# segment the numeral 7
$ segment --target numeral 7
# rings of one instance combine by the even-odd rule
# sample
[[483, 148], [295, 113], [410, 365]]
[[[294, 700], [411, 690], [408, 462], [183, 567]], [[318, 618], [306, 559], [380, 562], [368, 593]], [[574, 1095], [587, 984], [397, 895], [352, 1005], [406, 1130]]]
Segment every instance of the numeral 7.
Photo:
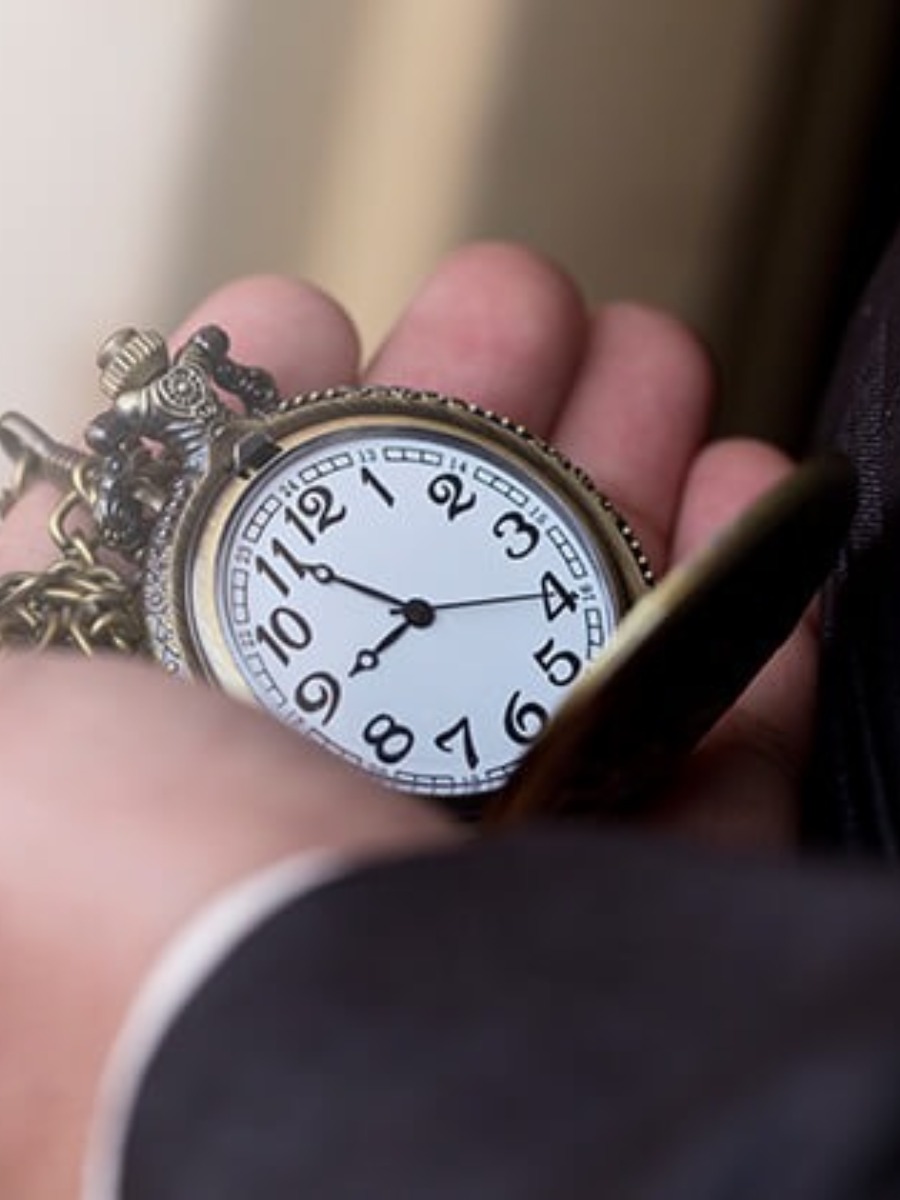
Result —
[[446, 753], [452, 753], [458, 743], [464, 755], [467, 764], [470, 770], [476, 769], [480, 762], [480, 757], [477, 752], [469, 718], [465, 716], [433, 739], [437, 747]]

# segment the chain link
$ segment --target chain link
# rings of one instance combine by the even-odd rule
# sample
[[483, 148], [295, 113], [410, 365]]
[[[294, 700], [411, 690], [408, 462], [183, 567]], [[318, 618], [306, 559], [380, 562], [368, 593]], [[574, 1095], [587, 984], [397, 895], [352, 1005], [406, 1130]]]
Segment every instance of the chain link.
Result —
[[[279, 395], [273, 378], [264, 370], [244, 365], [229, 357], [229, 336], [215, 325], [196, 331], [173, 356], [162, 336], [153, 330], [119, 329], [99, 351], [100, 389], [110, 405], [89, 423], [84, 436], [89, 453], [56, 441], [25, 415], [11, 412], [0, 417], [0, 447], [14, 464], [11, 485], [0, 493], [0, 520], [19, 499], [33, 479], [52, 482], [63, 495], [47, 526], [59, 557], [42, 571], [13, 573], [0, 579], [0, 648], [66, 646], [91, 654], [104, 648], [132, 654], [149, 652], [139, 593], [142, 556], [150, 528], [164, 504], [174, 477], [196, 475], [205, 468], [209, 446], [233, 414], [222, 402], [217, 386], [239, 399], [246, 415], [259, 417], [279, 411]], [[147, 442], [157, 447], [158, 455], [148, 451]]]
[[[48, 532], [59, 554], [55, 561], [39, 572], [16, 571], [0, 578], [0, 652], [11, 649], [73, 648], [88, 656], [105, 649], [133, 655], [146, 651], [144, 627], [138, 600], [137, 581], [99, 557], [96, 535], [84, 518], [89, 515], [92, 499], [91, 460], [85, 457], [76, 462], [69, 473], [70, 489], [64, 493], [49, 519]], [[31, 481], [41, 475], [40, 462], [25, 449], [14, 455], [14, 473], [10, 486], [0, 494], [0, 518], [7, 514], [26, 491]]]
[[4, 489], [0, 490], [0, 521], [24, 494], [29, 485], [34, 467], [34, 461], [31, 456], [23, 454], [14, 460], [13, 469], [13, 477], [9, 485]]

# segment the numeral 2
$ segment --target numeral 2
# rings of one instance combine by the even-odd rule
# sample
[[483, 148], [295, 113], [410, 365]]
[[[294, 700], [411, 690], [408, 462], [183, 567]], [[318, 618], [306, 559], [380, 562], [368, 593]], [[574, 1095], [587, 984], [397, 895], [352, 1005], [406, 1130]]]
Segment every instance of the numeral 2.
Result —
[[428, 489], [428, 497], [437, 504], [446, 508], [448, 520], [452, 521], [474, 508], [477, 502], [477, 497], [472, 493], [465, 494], [465, 489], [463, 481], [458, 475], [447, 473], [436, 476], [430, 483]]

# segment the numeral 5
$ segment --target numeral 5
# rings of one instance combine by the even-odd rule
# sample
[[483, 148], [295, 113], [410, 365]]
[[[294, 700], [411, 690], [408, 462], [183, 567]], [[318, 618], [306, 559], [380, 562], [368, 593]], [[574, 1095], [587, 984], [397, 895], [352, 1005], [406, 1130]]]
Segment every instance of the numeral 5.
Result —
[[534, 653], [533, 657], [551, 684], [558, 687], [565, 687], [572, 683], [580, 671], [581, 663], [577, 655], [567, 650], [556, 650], [554, 638], [550, 638]]

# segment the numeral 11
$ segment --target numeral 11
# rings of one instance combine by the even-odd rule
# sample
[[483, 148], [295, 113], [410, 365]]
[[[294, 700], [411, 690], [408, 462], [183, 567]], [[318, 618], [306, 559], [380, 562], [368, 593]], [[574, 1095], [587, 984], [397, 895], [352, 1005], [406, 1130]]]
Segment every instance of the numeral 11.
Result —
[[[254, 562], [256, 572], [270, 581], [282, 595], [286, 597], [290, 595], [291, 587], [282, 574], [270, 560], [262, 555], [256, 554]], [[271, 552], [274, 558], [283, 560], [292, 571], [296, 578], [302, 578], [306, 573], [306, 567], [298, 560], [287, 546], [276, 537], [271, 540]]]

